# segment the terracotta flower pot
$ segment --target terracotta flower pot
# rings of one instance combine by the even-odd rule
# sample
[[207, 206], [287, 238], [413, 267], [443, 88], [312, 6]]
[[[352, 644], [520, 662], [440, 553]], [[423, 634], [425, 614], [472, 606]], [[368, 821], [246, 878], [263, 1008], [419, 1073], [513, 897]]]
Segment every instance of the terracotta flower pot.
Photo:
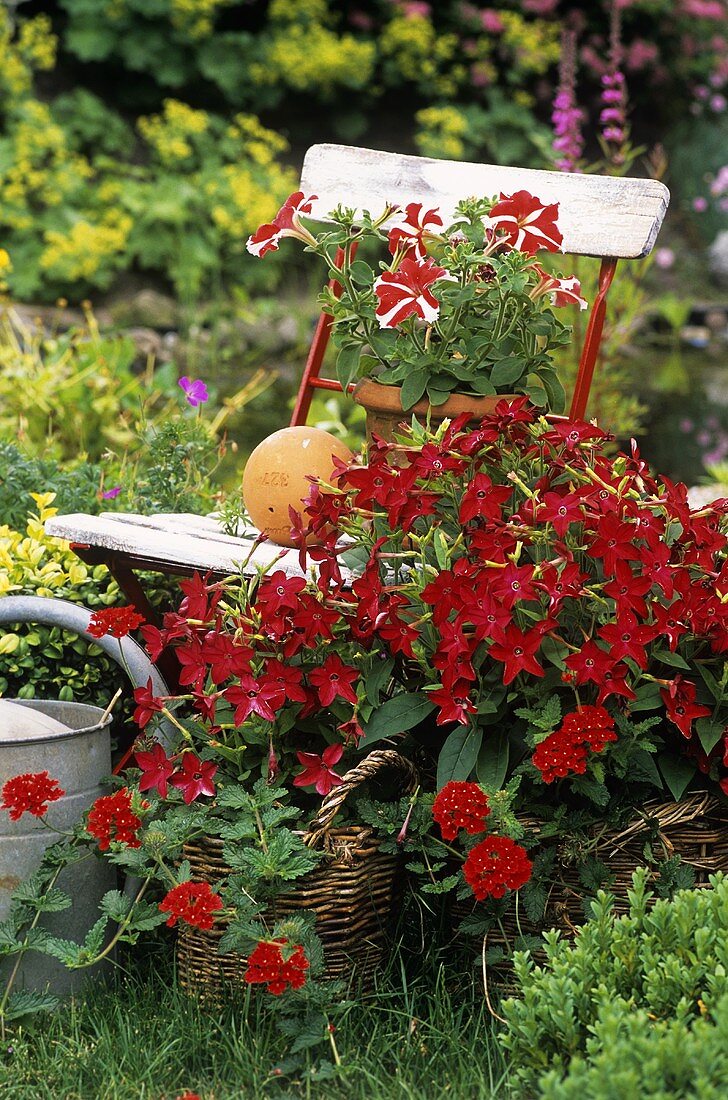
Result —
[[391, 443], [398, 426], [403, 422], [410, 422], [412, 414], [424, 422], [429, 414], [431, 426], [436, 426], [446, 419], [451, 419], [465, 412], [471, 413], [471, 420], [477, 421], [493, 411], [499, 401], [515, 399], [516, 394], [502, 394], [482, 396], [453, 393], [443, 405], [432, 406], [427, 399], [422, 399], [406, 412], [402, 407], [400, 387], [381, 384], [369, 379], [363, 379], [357, 385], [352, 395], [354, 400], [366, 410], [367, 439], [371, 440], [373, 433]]

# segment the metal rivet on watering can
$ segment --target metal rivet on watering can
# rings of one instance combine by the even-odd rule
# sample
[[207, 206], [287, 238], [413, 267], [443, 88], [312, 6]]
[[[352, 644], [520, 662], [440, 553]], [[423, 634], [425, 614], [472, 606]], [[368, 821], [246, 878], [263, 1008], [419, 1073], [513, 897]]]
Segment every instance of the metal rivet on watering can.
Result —
[[[0, 786], [18, 774], [48, 771], [66, 793], [50, 806], [44, 820], [53, 828], [69, 832], [94, 801], [107, 790], [100, 783], [111, 772], [109, 725], [112, 718], [97, 707], [78, 703], [38, 700], [0, 700]], [[115, 868], [92, 856], [63, 870], [57, 885], [72, 897], [72, 908], [42, 917], [41, 925], [52, 933], [81, 943], [99, 915], [98, 904], [105, 893], [116, 886]], [[13, 823], [5, 812], [0, 817], [0, 921], [6, 919], [12, 893], [22, 881], [36, 870], [46, 847], [60, 838], [27, 812]], [[22, 962], [15, 987], [46, 989], [63, 996], [80, 987], [89, 972], [68, 970], [50, 957], [29, 951]], [[14, 959], [0, 967], [0, 982], [8, 974]]]

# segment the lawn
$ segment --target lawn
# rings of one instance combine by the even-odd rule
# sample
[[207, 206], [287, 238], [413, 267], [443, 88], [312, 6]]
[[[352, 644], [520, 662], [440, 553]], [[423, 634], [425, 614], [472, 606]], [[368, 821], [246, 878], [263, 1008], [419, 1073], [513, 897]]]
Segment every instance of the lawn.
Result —
[[21, 1100], [174, 1100], [188, 1090], [206, 1100], [225, 1100], [257, 1096], [326, 1098], [330, 1100], [408, 1100], [441, 1095], [480, 1100], [507, 1096], [507, 1067], [495, 1039], [495, 1024], [485, 1006], [480, 972], [466, 952], [447, 959], [433, 946], [423, 958], [399, 955], [374, 990], [339, 1008], [332, 1043], [314, 1048], [307, 1068], [285, 1072], [288, 1041], [260, 1011], [261, 991], [251, 990], [219, 1010], [203, 1010], [176, 986], [170, 952], [158, 950], [141, 959], [129, 958], [106, 985], [91, 986], [87, 995], [7, 1037], [0, 1067], [0, 1096]]

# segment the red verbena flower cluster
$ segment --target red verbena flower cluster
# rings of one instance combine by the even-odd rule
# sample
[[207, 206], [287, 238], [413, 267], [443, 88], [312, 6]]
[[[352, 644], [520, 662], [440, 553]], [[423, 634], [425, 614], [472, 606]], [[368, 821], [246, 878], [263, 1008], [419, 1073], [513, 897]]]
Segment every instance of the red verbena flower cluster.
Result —
[[266, 984], [268, 992], [275, 996], [281, 996], [288, 988], [299, 989], [306, 983], [309, 961], [302, 946], [298, 945], [291, 950], [286, 939], [281, 938], [273, 941], [261, 941], [250, 954], [244, 977], [245, 981], [251, 984]]
[[533, 764], [539, 771], [544, 782], [550, 783], [569, 774], [583, 774], [586, 770], [589, 752], [600, 753], [608, 742], [617, 741], [613, 719], [603, 707], [584, 705], [580, 709], [565, 716], [560, 728], [537, 745], [532, 758]]
[[[111, 842], [119, 842], [130, 848], [140, 848], [140, 841], [136, 833], [142, 824], [141, 818], [132, 811], [132, 795], [126, 786], [111, 795], [102, 796], [95, 801], [88, 814], [86, 825], [88, 833], [99, 840], [99, 849], [103, 851], [108, 850]], [[144, 802], [143, 807], [148, 809], [148, 804]]]
[[[488, 897], [501, 898], [507, 889], [517, 890], [529, 880], [532, 864], [523, 847], [506, 837], [491, 835], [471, 849], [466, 858], [462, 873], [479, 901]], [[473, 782], [450, 781], [439, 791], [433, 804], [432, 817], [439, 825], [444, 840], [454, 840], [461, 829], [472, 836], [486, 831], [486, 819], [490, 812], [489, 800], [480, 786]]]
[[532, 869], [532, 863], [523, 848], [508, 837], [491, 835], [474, 846], [467, 855], [463, 869], [464, 876], [477, 900], [483, 900], [489, 897], [500, 898], [504, 896], [506, 889], [517, 890], [528, 882]]
[[2, 789], [2, 803], [0, 809], [9, 811], [10, 821], [18, 821], [25, 811], [37, 817], [45, 816], [50, 803], [58, 800], [65, 794], [57, 779], [50, 777], [48, 771], [38, 773], [25, 773], [11, 778], [4, 783]]
[[216, 912], [224, 908], [221, 897], [215, 893], [209, 883], [186, 881], [172, 888], [159, 904], [160, 911], [169, 914], [166, 924], [171, 927], [179, 920], [199, 929], [208, 930], [213, 927]]
[[432, 812], [433, 819], [439, 824], [443, 840], [454, 840], [461, 828], [471, 835], [483, 832], [485, 828], [485, 820], [490, 813], [490, 809], [487, 797], [477, 783], [452, 781], [441, 788], [435, 799]]
[[92, 613], [87, 633], [96, 638], [101, 638], [108, 634], [117, 638], [125, 637], [142, 625], [145, 621], [144, 617], [137, 612], [130, 606], [107, 608], [96, 610]]

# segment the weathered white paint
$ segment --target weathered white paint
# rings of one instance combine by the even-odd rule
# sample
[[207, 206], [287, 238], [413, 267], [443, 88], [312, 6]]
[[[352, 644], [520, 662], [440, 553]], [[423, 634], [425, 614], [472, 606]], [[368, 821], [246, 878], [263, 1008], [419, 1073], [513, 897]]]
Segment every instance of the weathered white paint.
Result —
[[300, 186], [306, 195], [317, 194], [312, 216], [325, 222], [327, 214], [340, 204], [377, 215], [388, 202], [400, 204], [416, 202], [439, 207], [446, 219], [451, 216], [458, 201], [469, 196], [494, 196], [526, 189], [545, 203], [559, 202], [559, 225], [564, 237], [564, 251], [571, 254], [631, 258], [647, 255], [652, 249], [669, 203], [669, 191], [659, 180], [565, 173], [434, 159], [332, 144], [317, 144], [306, 152]]
[[74, 514], [55, 517], [46, 521], [45, 528], [47, 534], [73, 542], [115, 552], [200, 570], [229, 574], [238, 573], [244, 561], [249, 558], [246, 573], [254, 574], [259, 567], [265, 568], [276, 562], [275, 567], [283, 570], [290, 576], [303, 574], [298, 562], [298, 553], [265, 541], [253, 549], [253, 539], [228, 537], [222, 533], [203, 530], [191, 533], [185, 531], [191, 517], [151, 517], [118, 513], [107, 513], [101, 516]]

